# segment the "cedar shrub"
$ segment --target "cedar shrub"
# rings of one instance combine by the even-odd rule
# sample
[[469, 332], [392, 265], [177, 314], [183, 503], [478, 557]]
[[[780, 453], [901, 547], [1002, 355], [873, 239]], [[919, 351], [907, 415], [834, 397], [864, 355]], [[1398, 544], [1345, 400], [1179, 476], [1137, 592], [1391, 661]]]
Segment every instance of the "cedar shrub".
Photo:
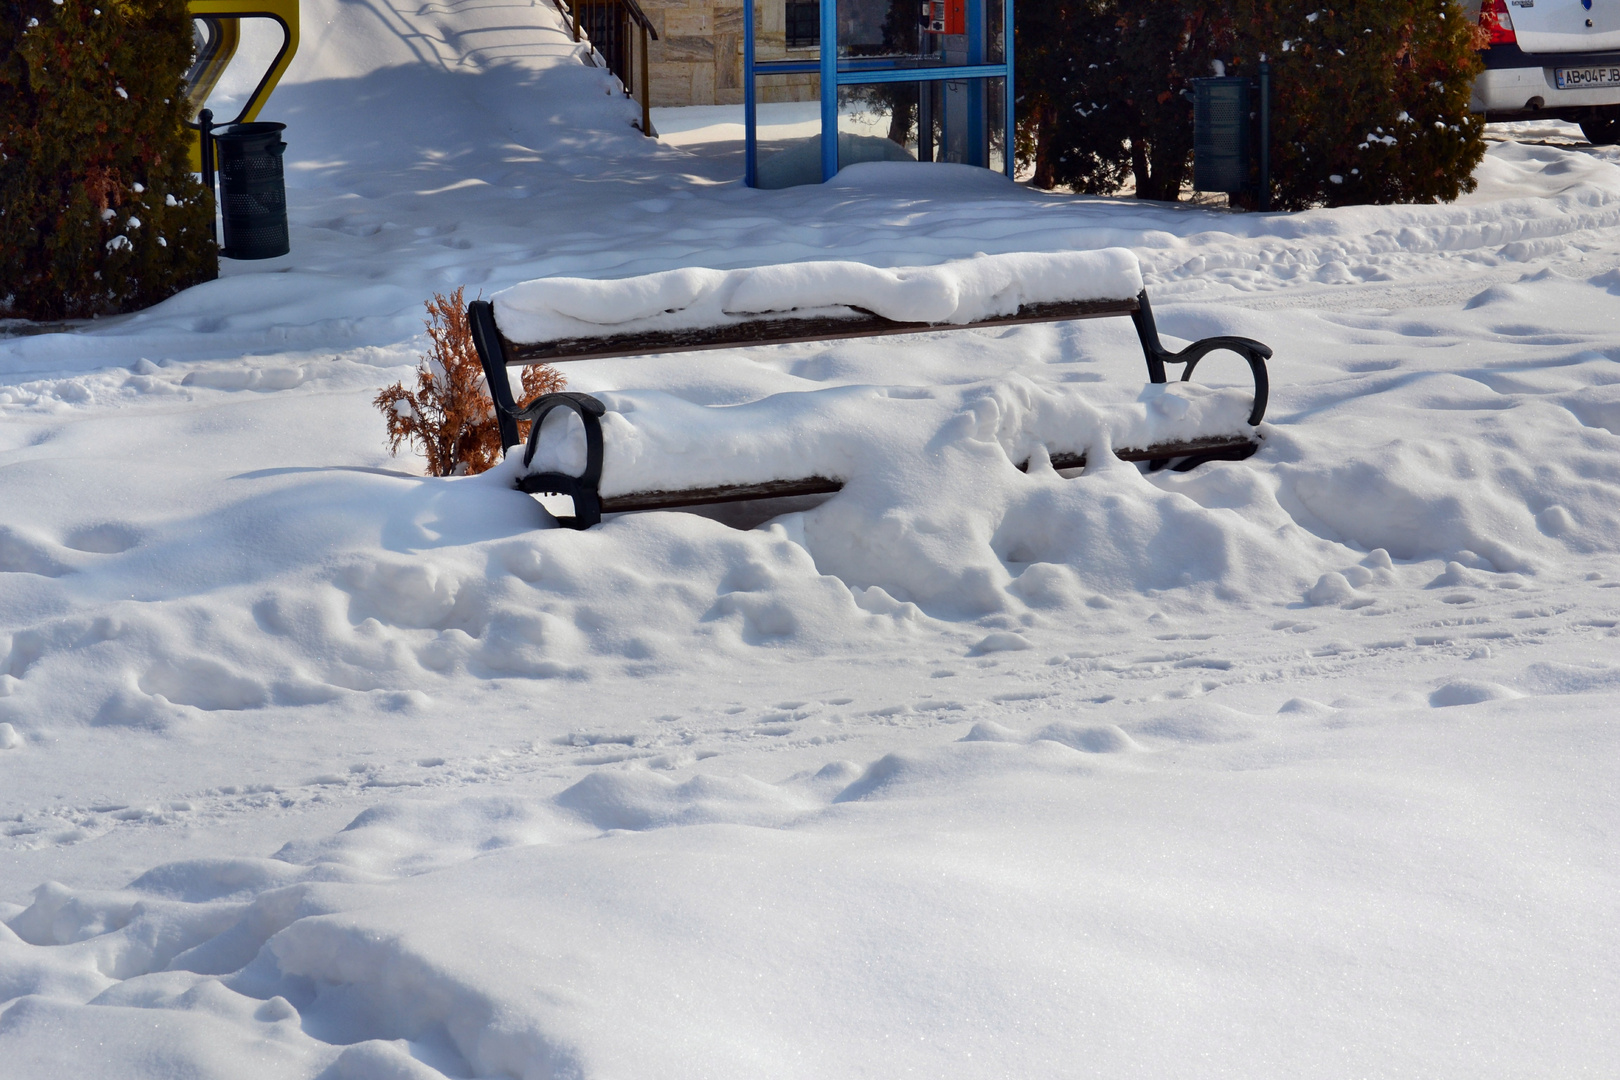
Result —
[[1192, 114], [1185, 92], [1190, 79], [1210, 74], [1213, 60], [1223, 61], [1229, 74], [1255, 76], [1262, 55], [1271, 61], [1273, 74], [1272, 201], [1276, 207], [1451, 200], [1474, 187], [1472, 173], [1483, 155], [1483, 121], [1468, 111], [1472, 81], [1480, 69], [1480, 31], [1456, 0], [1024, 0], [1018, 22], [1020, 145], [1040, 187], [1067, 184], [1080, 192], [1115, 193], [1134, 174], [1139, 198], [1175, 199], [1191, 165]]
[[[420, 359], [414, 390], [399, 382], [380, 391], [373, 403], [384, 414], [390, 452], [396, 454], [407, 444], [423, 453], [430, 476], [472, 475], [488, 470], [501, 460], [502, 448], [493, 403], [473, 340], [462, 287], [449, 296], [437, 293], [425, 304], [429, 317], [425, 322], [430, 351]], [[521, 371], [524, 400], [564, 389], [566, 380], [549, 365], [535, 365]], [[529, 423], [519, 423], [520, 438], [527, 439]]]
[[1272, 64], [1274, 95], [1272, 147], [1273, 204], [1282, 209], [1301, 209], [1314, 205], [1449, 201], [1477, 187], [1472, 175], [1484, 155], [1484, 119], [1468, 110], [1473, 80], [1482, 68], [1480, 27], [1454, 0], [1236, 0], [1240, 31], [1233, 36], [1231, 74], [1255, 75], [1257, 58], [1264, 53]]
[[0, 315], [38, 319], [81, 318], [145, 307], [217, 274], [211, 198], [189, 171], [184, 75], [193, 55], [193, 35], [185, 0], [6, 0], [0, 7]]
[[1184, 94], [1190, 79], [1207, 74], [1231, 23], [1230, 5], [1192, 0], [1030, 0], [1020, 11], [1017, 26], [1019, 76], [1026, 127], [1025, 144], [1034, 154], [1037, 186], [1067, 185], [1083, 193], [1106, 194], [1118, 191], [1133, 177], [1138, 198], [1174, 201], [1189, 172], [1192, 143], [1192, 109]]

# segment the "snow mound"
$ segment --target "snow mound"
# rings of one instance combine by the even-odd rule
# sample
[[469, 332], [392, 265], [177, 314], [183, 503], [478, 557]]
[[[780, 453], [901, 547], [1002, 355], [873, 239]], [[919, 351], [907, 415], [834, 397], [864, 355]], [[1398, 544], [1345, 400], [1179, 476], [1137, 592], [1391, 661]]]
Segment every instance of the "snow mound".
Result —
[[625, 773], [593, 773], [557, 796], [557, 804], [574, 812], [598, 828], [636, 830], [710, 822], [728, 822], [770, 826], [785, 823], [809, 810], [811, 805], [791, 792], [747, 777], [719, 777], [700, 774], [682, 782], [651, 772], [639, 770]]
[[976, 742], [1028, 743], [1043, 740], [1053, 741], [1083, 752], [1101, 754], [1138, 751], [1143, 748], [1122, 728], [1113, 724], [1087, 725], [1066, 721], [1056, 722], [1026, 734], [986, 720], [974, 725], [963, 741]]

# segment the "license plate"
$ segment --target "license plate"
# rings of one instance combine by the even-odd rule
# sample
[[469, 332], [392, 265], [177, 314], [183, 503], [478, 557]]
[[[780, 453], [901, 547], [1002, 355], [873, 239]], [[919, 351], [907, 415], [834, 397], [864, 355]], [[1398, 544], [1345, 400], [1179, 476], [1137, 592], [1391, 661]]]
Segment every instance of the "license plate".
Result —
[[1565, 68], [1555, 69], [1555, 84], [1560, 89], [1576, 89], [1620, 85], [1620, 65], [1611, 67]]

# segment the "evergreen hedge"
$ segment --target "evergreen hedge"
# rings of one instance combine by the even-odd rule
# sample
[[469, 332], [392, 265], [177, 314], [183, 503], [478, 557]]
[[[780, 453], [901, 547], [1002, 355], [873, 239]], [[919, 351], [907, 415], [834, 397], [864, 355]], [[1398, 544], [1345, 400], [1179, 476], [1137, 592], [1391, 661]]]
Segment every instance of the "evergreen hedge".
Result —
[[1191, 105], [1183, 95], [1192, 78], [1210, 73], [1210, 62], [1229, 39], [1228, 15], [1215, 10], [1223, 5], [1192, 0], [1028, 0], [1020, 7], [1016, 26], [1020, 120], [1027, 129], [1025, 142], [1036, 163], [1036, 186], [1066, 185], [1086, 194], [1112, 194], [1134, 177], [1137, 197], [1173, 201], [1189, 171], [1193, 132]]
[[1254, 74], [1255, 58], [1265, 53], [1272, 64], [1274, 92], [1272, 163], [1274, 205], [1294, 210], [1313, 205], [1449, 201], [1477, 187], [1472, 174], [1484, 155], [1484, 119], [1469, 111], [1472, 83], [1482, 67], [1480, 30], [1455, 0], [1240, 0], [1232, 74]]
[[1219, 60], [1228, 74], [1254, 76], [1263, 57], [1273, 71], [1272, 205], [1289, 210], [1321, 205], [1449, 200], [1475, 187], [1471, 174], [1483, 155], [1483, 121], [1467, 109], [1473, 80], [1480, 69], [1481, 33], [1456, 0], [1023, 0], [1018, 27], [1021, 146], [1035, 164], [1037, 186], [1067, 185], [1088, 193], [1114, 193], [1133, 174], [1142, 198], [1174, 199], [1189, 171], [1193, 127], [1188, 80], [1208, 75]]
[[183, 77], [193, 55], [191, 23], [184, 0], [6, 0], [0, 7], [0, 315], [38, 319], [87, 317], [145, 307], [217, 274], [210, 196], [190, 173]]

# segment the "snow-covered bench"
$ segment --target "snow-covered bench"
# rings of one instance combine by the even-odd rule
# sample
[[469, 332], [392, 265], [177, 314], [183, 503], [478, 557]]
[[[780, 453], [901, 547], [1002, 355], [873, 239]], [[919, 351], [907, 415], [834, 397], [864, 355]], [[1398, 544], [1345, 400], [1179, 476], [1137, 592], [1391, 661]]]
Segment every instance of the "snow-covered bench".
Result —
[[[1231, 394], [1200, 409], [1179, 403], [1156, 422], [1151, 410], [1108, 426], [1116, 457], [1187, 469], [1209, 460], [1241, 460], [1254, 452], [1267, 402], [1269, 346], [1248, 338], [1214, 336], [1172, 353], [1161, 343], [1135, 255], [1124, 249], [985, 256], [927, 267], [883, 269], [850, 262], [806, 262], [727, 271], [691, 268], [613, 280], [550, 278], [526, 282], [469, 305], [470, 330], [483, 363], [505, 449], [519, 444], [518, 421], [532, 424], [515, 485], [528, 493], [568, 495], [574, 503], [574, 517], [558, 519], [566, 526], [587, 529], [609, 513], [838, 492], [851, 463], [826, 415], [840, 390], [874, 395], [871, 386], [821, 390], [817, 408], [786, 409], [781, 396], [745, 405], [709, 409], [666, 394], [643, 394], [639, 400], [612, 410], [595, 396], [571, 392], [548, 394], [523, 407], [514, 402], [505, 368], [514, 366], [1122, 316], [1133, 318], [1152, 384], [1167, 383], [1166, 364], [1183, 364], [1185, 382], [1204, 355], [1229, 350], [1249, 362], [1255, 391], [1233, 410]], [[1088, 447], [1060, 434], [1043, 444], [1057, 469], [1084, 467]], [[844, 395], [843, 422], [872, 423], [871, 411]], [[545, 420], [559, 409], [579, 417], [566, 428]]]

